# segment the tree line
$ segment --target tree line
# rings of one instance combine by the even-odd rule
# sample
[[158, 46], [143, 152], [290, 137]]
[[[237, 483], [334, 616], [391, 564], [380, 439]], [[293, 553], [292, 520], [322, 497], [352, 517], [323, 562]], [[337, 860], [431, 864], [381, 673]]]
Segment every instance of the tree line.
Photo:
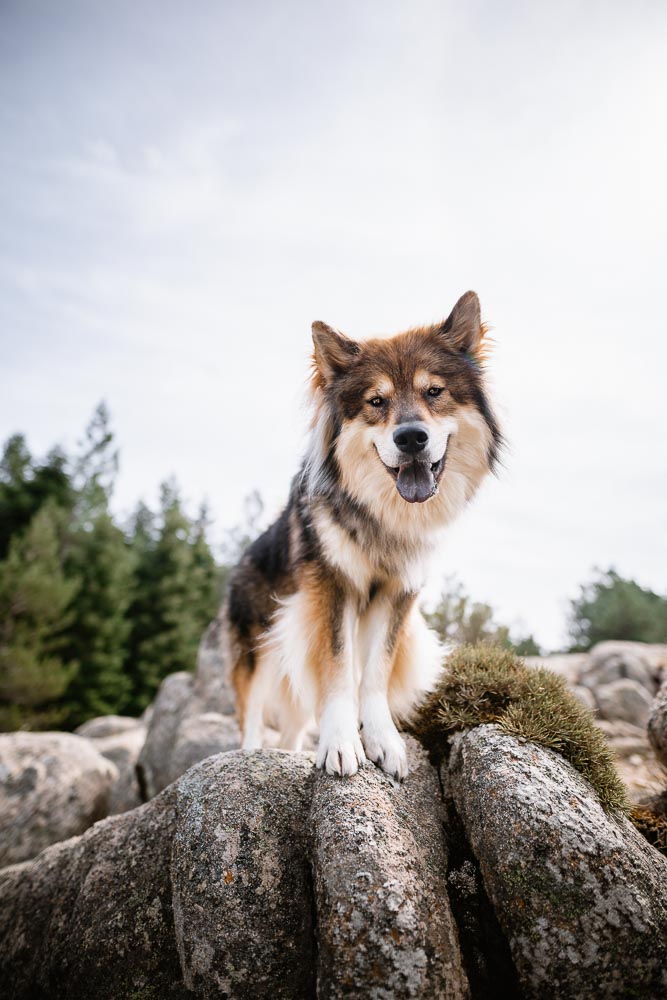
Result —
[[[42, 460], [32, 455], [22, 434], [7, 440], [0, 461], [0, 732], [21, 728], [73, 728], [90, 717], [105, 714], [140, 714], [152, 700], [162, 679], [173, 671], [193, 669], [200, 636], [218, 611], [227, 575], [243, 549], [260, 530], [263, 503], [256, 492], [247, 499], [244, 526], [230, 530], [216, 559], [208, 539], [209, 523], [205, 507], [193, 518], [186, 513], [175, 483], [163, 482], [157, 510], [141, 502], [123, 523], [111, 514], [110, 505], [119, 460], [106, 407], [99, 405], [76, 452], [70, 455], [57, 446]], [[610, 570], [597, 572], [571, 603], [568, 626], [571, 650], [585, 650], [605, 638], [667, 643], [667, 599]], [[436, 607], [426, 616], [447, 644], [491, 642], [515, 649], [521, 656], [542, 653], [533, 635], [513, 636], [488, 604], [473, 601], [455, 579], [449, 580]]]
[[119, 462], [106, 406], [99, 405], [74, 456], [54, 447], [43, 461], [31, 455], [23, 435], [14, 435], [6, 442], [0, 462], [0, 729], [33, 728], [72, 728], [94, 715], [121, 713], [138, 715], [150, 703], [162, 679], [170, 672], [192, 668], [200, 635], [219, 609], [221, 575], [207, 538], [207, 516], [204, 508], [195, 519], [187, 516], [174, 483], [163, 483], [157, 511], [141, 502], [126, 523], [118, 524], [109, 508]]
[[[591, 579], [580, 587], [578, 596], [570, 602], [567, 623], [569, 642], [561, 652], [586, 652], [598, 642], [610, 639], [651, 643], [667, 643], [667, 598], [643, 587], [634, 580], [624, 578], [612, 568], [605, 570], [595, 568]], [[509, 628], [496, 620], [494, 610], [490, 605], [472, 600], [459, 581], [451, 577], [437, 605], [426, 617], [445, 642], [452, 645], [490, 643], [512, 649], [520, 656], [541, 655], [543, 651], [532, 634], [513, 636]]]

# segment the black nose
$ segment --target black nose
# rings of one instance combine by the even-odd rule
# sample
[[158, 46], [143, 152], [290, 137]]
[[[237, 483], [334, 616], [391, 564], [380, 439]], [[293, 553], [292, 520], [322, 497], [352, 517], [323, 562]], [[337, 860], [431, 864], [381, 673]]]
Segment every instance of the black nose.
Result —
[[429, 436], [426, 426], [421, 423], [415, 422], [413, 423], [405, 423], [398, 426], [393, 433], [393, 440], [399, 450], [407, 454], [416, 454], [425, 449]]

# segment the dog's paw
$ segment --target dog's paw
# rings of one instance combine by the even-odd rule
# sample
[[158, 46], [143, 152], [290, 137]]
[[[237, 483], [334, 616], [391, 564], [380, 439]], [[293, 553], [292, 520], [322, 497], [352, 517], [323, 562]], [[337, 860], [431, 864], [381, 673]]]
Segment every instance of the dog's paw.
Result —
[[353, 703], [340, 699], [329, 701], [321, 716], [319, 743], [316, 763], [319, 768], [323, 768], [331, 775], [348, 776], [356, 773], [360, 764], [364, 762], [365, 758], [363, 747], [359, 734], [355, 709]]
[[321, 734], [316, 762], [318, 768], [324, 768], [329, 774], [341, 776], [349, 776], [356, 773], [360, 764], [364, 762], [365, 758], [363, 747], [357, 731], [353, 734], [339, 735], [324, 740]]
[[402, 781], [407, 777], [408, 771], [407, 755], [404, 741], [393, 724], [385, 725], [381, 727], [365, 721], [362, 730], [363, 741], [367, 757], [388, 774], [398, 781]]

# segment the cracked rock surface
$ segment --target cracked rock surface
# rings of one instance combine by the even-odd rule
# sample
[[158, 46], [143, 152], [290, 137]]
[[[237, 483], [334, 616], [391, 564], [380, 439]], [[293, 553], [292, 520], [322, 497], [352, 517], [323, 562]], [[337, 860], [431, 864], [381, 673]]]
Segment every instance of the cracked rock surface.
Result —
[[410, 761], [411, 773], [403, 785], [397, 785], [371, 765], [365, 765], [353, 781], [319, 781], [315, 784], [311, 809], [312, 854], [317, 922], [319, 996], [326, 998], [369, 996], [384, 1000], [399, 997], [429, 997], [460, 998], [470, 995], [447, 891], [447, 845], [444, 833], [444, 812], [437, 775], [422, 753], [411, 743]]
[[440, 777], [413, 740], [408, 740], [411, 774], [401, 786], [367, 762], [353, 779], [341, 780], [314, 770], [312, 754], [270, 750], [220, 753], [201, 762], [147, 804], [97, 823], [82, 835], [47, 848], [37, 858], [0, 870], [0, 996], [107, 1000], [181, 998], [370, 998], [376, 1000], [455, 998], [650, 998], [666, 995], [667, 863], [623, 818], [604, 813], [588, 784], [560, 756], [507, 736], [491, 725], [458, 735]]
[[269, 750], [220, 754], [202, 762], [149, 803], [133, 811], [105, 819], [81, 836], [48, 849], [32, 862], [0, 871], [0, 995], [24, 998], [37, 996], [69, 998], [172, 997], [307, 998], [314, 997], [467, 997], [469, 992], [446, 888], [447, 859], [438, 776], [416, 744], [410, 744], [413, 773], [402, 787], [368, 763], [353, 781], [343, 781], [314, 770], [312, 755]]
[[559, 756], [543, 748], [517, 741], [489, 724], [455, 737], [446, 779], [501, 926], [506, 936], [524, 997], [624, 998], [664, 996], [667, 986], [667, 860], [654, 850], [624, 817], [605, 813], [585, 780]]

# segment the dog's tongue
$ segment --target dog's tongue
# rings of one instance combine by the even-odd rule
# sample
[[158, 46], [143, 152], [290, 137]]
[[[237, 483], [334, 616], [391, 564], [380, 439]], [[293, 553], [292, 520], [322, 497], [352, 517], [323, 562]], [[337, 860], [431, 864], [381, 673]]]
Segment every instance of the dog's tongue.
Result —
[[435, 491], [435, 479], [431, 469], [430, 463], [414, 460], [407, 464], [400, 466], [397, 481], [397, 488], [403, 499], [410, 503], [423, 502], [429, 499]]

